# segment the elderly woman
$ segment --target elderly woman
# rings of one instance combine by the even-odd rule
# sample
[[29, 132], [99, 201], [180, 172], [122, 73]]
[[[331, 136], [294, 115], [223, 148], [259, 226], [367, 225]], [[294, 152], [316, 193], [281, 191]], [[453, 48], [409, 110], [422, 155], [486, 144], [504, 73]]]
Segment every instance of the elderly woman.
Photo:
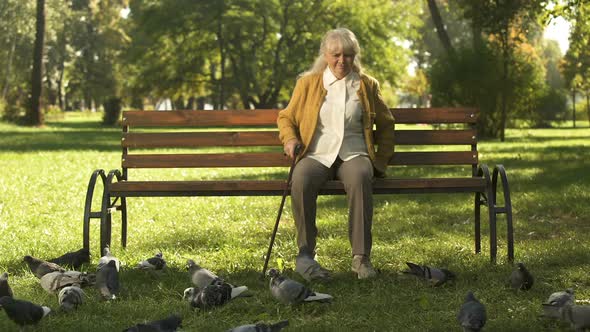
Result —
[[[312, 67], [299, 78], [288, 106], [280, 112], [277, 121], [285, 153], [291, 158], [299, 158], [293, 172], [291, 194], [292, 208], [296, 226], [299, 251], [296, 261], [296, 271], [309, 281], [330, 278], [330, 272], [320, 266], [315, 257], [317, 231], [316, 223], [317, 194], [326, 181], [336, 178], [342, 181], [346, 192], [349, 210], [348, 217], [349, 238], [352, 248], [352, 271], [356, 273], [359, 279], [374, 277], [376, 273], [371, 264], [370, 257], [372, 245], [371, 233], [373, 212], [372, 187], [373, 178], [384, 176], [388, 162], [394, 152], [394, 119], [381, 97], [378, 81], [362, 72], [360, 60], [360, 46], [354, 34], [349, 29], [342, 28], [328, 31], [322, 39], [319, 54]], [[301, 152], [296, 156], [296, 146], [301, 147]], [[374, 125], [377, 131], [373, 135]]]

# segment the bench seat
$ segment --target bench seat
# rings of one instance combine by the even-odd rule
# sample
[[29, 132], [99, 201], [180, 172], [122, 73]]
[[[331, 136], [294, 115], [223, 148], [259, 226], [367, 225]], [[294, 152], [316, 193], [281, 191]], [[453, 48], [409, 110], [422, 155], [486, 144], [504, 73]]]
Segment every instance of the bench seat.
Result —
[[[149, 196], [153, 197], [172, 196], [281, 196], [285, 187], [285, 180], [221, 180], [219, 181], [124, 181], [111, 183], [109, 189], [111, 195], [123, 197], [142, 197]], [[480, 177], [458, 177], [456, 178], [427, 178], [397, 179], [393, 178], [377, 179], [374, 184], [374, 194], [380, 194], [413, 193], [484, 192], [486, 187], [485, 179]], [[345, 194], [341, 181], [329, 181], [321, 191], [321, 195]]]

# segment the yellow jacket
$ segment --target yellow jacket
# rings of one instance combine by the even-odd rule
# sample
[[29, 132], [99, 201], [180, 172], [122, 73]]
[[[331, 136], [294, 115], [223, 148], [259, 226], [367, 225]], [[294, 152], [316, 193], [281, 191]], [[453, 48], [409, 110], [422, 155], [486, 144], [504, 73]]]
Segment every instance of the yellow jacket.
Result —
[[[286, 108], [280, 111], [277, 120], [279, 132], [279, 137], [284, 144], [292, 139], [299, 139], [303, 144], [303, 150], [300, 156], [304, 156], [315, 132], [320, 110], [328, 91], [323, 86], [322, 73], [317, 73], [304, 76], [298, 79], [290, 101]], [[365, 140], [369, 156], [376, 170], [384, 175], [389, 160], [392, 156], [394, 151], [394, 118], [382, 99], [378, 81], [367, 75], [361, 73], [361, 83], [357, 94], [361, 102], [363, 113], [362, 117]], [[373, 128], [374, 124], [377, 128], [373, 136]], [[379, 150], [374, 149], [376, 144]]]

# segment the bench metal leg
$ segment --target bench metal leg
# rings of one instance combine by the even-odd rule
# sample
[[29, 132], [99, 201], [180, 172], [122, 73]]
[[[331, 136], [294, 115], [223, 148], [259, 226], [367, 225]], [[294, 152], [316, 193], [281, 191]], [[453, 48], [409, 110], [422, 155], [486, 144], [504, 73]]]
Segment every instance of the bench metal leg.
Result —
[[498, 175], [500, 175], [502, 183], [502, 187], [504, 203], [504, 206], [498, 207], [497, 205], [495, 208], [497, 214], [506, 214], [507, 230], [507, 247], [508, 251], [507, 255], [510, 262], [514, 261], [514, 239], [513, 232], [512, 209], [509, 186], [507, 177], [506, 172], [503, 165], [496, 165], [493, 171], [492, 183], [494, 202], [495, 206], [497, 201], [496, 196], [497, 193]]
[[104, 170], [98, 169], [93, 172], [90, 178], [87, 190], [84, 209], [83, 224], [83, 248], [90, 250], [90, 219], [102, 219], [102, 210], [97, 212], [92, 211], [92, 205], [94, 192], [97, 180], [100, 177], [103, 187], [103, 193], [106, 186], [106, 178]]
[[[495, 208], [495, 202], [493, 199], [489, 199], [488, 202], [489, 225], [490, 231], [490, 258], [493, 263], [495, 263], [497, 258], [497, 226]], [[492, 193], [488, 193], [488, 197], [492, 197]], [[489, 188], [488, 191], [492, 191], [492, 188]]]
[[105, 192], [104, 190], [101, 208], [101, 228], [100, 232], [101, 236], [100, 243], [101, 249], [107, 246], [110, 246], [111, 242], [112, 226], [112, 214], [118, 210], [122, 212], [122, 242], [124, 248], [126, 245], [126, 225], [127, 221], [126, 216], [126, 199], [121, 197], [121, 205], [116, 205], [120, 197], [113, 197], [110, 195], [109, 186], [114, 180], [121, 181], [122, 177], [120, 170], [111, 170], [106, 177]]
[[100, 236], [100, 252], [102, 253], [104, 247], [109, 246], [110, 248], [111, 238], [111, 215], [109, 210], [110, 196], [108, 190], [104, 190], [103, 197], [101, 207], [101, 213]]
[[476, 193], [475, 198], [475, 205], [476, 251], [481, 248], [480, 245], [480, 206], [485, 204], [488, 208], [489, 223], [490, 235], [490, 258], [492, 262], [496, 262], [497, 250], [497, 241], [496, 220], [495, 203], [491, 179], [489, 169], [487, 165], [481, 164], [478, 169], [477, 175], [484, 178], [486, 182], [485, 192]]
[[474, 231], [475, 249], [475, 253], [477, 254], [481, 252], [481, 224], [480, 220], [481, 206], [485, 204], [485, 202], [483, 202], [481, 196], [481, 192], [480, 194], [479, 192], [475, 194], [475, 199], [474, 203], [475, 209], [475, 216]]
[[120, 206], [122, 223], [121, 234], [121, 244], [123, 248], [126, 248], [127, 244], [127, 210], [126, 197], [121, 197], [121, 202]]

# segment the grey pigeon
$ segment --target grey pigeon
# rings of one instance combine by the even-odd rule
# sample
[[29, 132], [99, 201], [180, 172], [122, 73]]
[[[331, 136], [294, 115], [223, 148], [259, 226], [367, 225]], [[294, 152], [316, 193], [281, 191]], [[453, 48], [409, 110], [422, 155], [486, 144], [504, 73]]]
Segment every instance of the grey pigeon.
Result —
[[476, 331], [480, 331], [484, 326], [486, 322], [486, 310], [484, 305], [477, 300], [471, 291], [469, 291], [466, 296], [465, 300], [457, 316], [457, 319], [462, 327], [464, 332]]
[[268, 324], [262, 323], [242, 325], [226, 331], [228, 332], [278, 332], [289, 325], [289, 320], [284, 320], [273, 324]]
[[58, 271], [62, 272], [66, 270], [54, 263], [45, 261], [28, 255], [23, 257], [23, 261], [27, 263], [31, 271], [36, 277], [40, 279], [46, 274], [52, 272]]
[[96, 274], [89, 274], [85, 272], [71, 271], [57, 272], [53, 272], [46, 274], [41, 278], [40, 283], [43, 288], [48, 292], [52, 294], [58, 292], [61, 288], [72, 285], [76, 284], [82, 287], [92, 285], [96, 282]]
[[133, 326], [123, 331], [125, 332], [173, 332], [178, 330], [182, 325], [182, 319], [180, 316], [173, 314], [163, 319], [154, 321], [147, 323], [140, 323]]
[[534, 282], [534, 278], [532, 275], [527, 269], [523, 263], [517, 263], [511, 274], [510, 278], [510, 282], [511, 286], [514, 290], [529, 290], [533, 286]]
[[114, 261], [115, 262], [116, 270], [119, 271], [120, 269], [120, 262], [118, 258], [113, 255], [112, 254], [109, 247], [108, 246], [103, 249], [103, 255], [99, 260], [97, 266], [97, 271], [101, 269], [103, 266], [107, 265], [110, 261]]
[[25, 300], [18, 300], [8, 296], [0, 297], [0, 307], [2, 307], [10, 320], [14, 322], [22, 328], [26, 325], [31, 325], [36, 324], [52, 310], [45, 306], [40, 306]]
[[183, 298], [188, 301], [191, 306], [203, 309], [207, 309], [214, 306], [219, 306], [224, 304], [237, 297], [241, 296], [244, 292], [249, 289], [245, 286], [234, 286], [226, 282], [217, 280], [217, 282], [200, 289], [196, 287], [187, 288], [184, 292]]
[[57, 264], [61, 266], [71, 266], [74, 270], [78, 270], [82, 265], [90, 263], [90, 253], [89, 249], [83, 248], [79, 250], [74, 252], [69, 252], [59, 257], [49, 260], [49, 261]]
[[427, 280], [435, 286], [439, 286], [445, 283], [450, 280], [453, 280], [457, 277], [454, 273], [446, 269], [442, 269], [426, 266], [427, 265], [422, 266], [410, 262], [406, 262], [410, 270], [403, 271], [403, 273], [414, 275], [420, 278]]
[[65, 311], [71, 311], [75, 309], [80, 305], [83, 304], [85, 295], [84, 291], [77, 285], [73, 285], [71, 286], [67, 286], [61, 289], [58, 295], [58, 301], [61, 308]]
[[561, 319], [566, 322], [570, 323], [573, 328], [577, 331], [584, 331], [590, 328], [590, 305], [565, 305], [561, 310]]
[[162, 252], [158, 252], [154, 256], [143, 261], [138, 264], [137, 268], [142, 269], [161, 270], [166, 266], [166, 262], [163, 258], [163, 256]]
[[98, 290], [103, 298], [107, 300], [114, 300], [120, 289], [119, 278], [115, 260], [111, 260], [105, 265], [100, 268], [97, 272], [96, 277], [96, 281], [95, 285]]
[[187, 267], [191, 281], [197, 288], [202, 289], [207, 286], [219, 282], [223, 279], [220, 278], [212, 272], [202, 267], [197, 264], [190, 258], [187, 262]]
[[6, 296], [13, 297], [13, 292], [9, 285], [8, 280], [8, 273], [6, 272], [0, 276], [0, 297]]
[[550, 318], [559, 319], [561, 316], [560, 309], [567, 305], [575, 305], [575, 298], [573, 289], [569, 288], [566, 291], [555, 292], [551, 294], [546, 302], [542, 304], [543, 308], [543, 316]]
[[297, 304], [305, 302], [317, 301], [322, 302], [329, 302], [333, 299], [332, 295], [315, 292], [298, 282], [283, 276], [275, 269], [270, 269], [268, 274], [271, 278], [270, 281], [270, 289], [273, 296], [280, 302], [284, 304]]

